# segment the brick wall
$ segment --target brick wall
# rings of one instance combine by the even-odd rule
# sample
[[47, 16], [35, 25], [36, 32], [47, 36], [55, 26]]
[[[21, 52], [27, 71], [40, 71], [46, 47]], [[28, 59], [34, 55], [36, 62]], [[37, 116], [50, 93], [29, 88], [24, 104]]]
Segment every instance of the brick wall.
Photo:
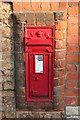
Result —
[[[28, 108], [28, 109], [35, 108], [45, 108], [49, 109], [53, 107], [55, 109], [60, 110], [64, 110], [64, 89], [65, 71], [65, 67], [66, 43], [66, 37], [67, 21], [66, 22], [67, 17], [67, 13], [63, 12], [56, 12], [50, 11], [52, 12], [42, 11], [44, 12], [36, 11], [31, 11], [31, 13], [27, 11], [26, 10], [25, 14], [23, 10], [22, 13], [21, 13], [17, 11], [14, 15], [14, 20], [12, 20], [17, 22], [15, 23], [14, 24], [14, 33], [15, 39], [14, 37], [15, 45], [15, 55], [16, 77], [16, 92], [17, 104], [17, 108], [23, 108], [21, 109]], [[23, 46], [23, 35], [21, 34], [24, 34], [24, 24], [28, 25], [39, 26], [51, 26], [55, 24], [55, 58], [55, 63], [54, 74], [55, 72], [54, 81], [54, 94], [53, 92], [54, 99], [53, 103], [46, 103], [46, 105], [44, 101], [44, 103], [29, 103], [25, 102], [25, 69], [25, 65], [22, 63], [25, 63], [25, 59], [23, 56], [24, 51]], [[17, 28], [16, 32], [15, 29], [15, 28]], [[26, 22], [27, 20], [27, 24]], [[20, 31], [19, 29], [20, 27]], [[24, 58], [24, 60], [22, 59]], [[20, 94], [21, 93], [23, 94]]]
[[[12, 4], [8, 3], [3, 3], [3, 29], [2, 33], [3, 37], [1, 43], [2, 41], [2, 57], [3, 61], [2, 64], [3, 70], [2, 68], [1, 72], [3, 79], [3, 102], [4, 100], [3, 109], [3, 117], [8, 117], [6, 118], [13, 117], [26, 117], [28, 113], [26, 112], [19, 112], [19, 110], [26, 110], [39, 109], [51, 111], [52, 110], [57, 110], [58, 114], [57, 117], [60, 117], [62, 113], [58, 112], [61, 110], [65, 112], [65, 116], [70, 117], [76, 116], [74, 111], [74, 113], [69, 112], [72, 111], [70, 110], [77, 111], [76, 114], [77, 117], [78, 115], [78, 109], [76, 110], [76, 106], [78, 108], [78, 107], [80, 103], [79, 87], [80, 89], [79, 82], [79, 43], [80, 45], [79, 38], [79, 16], [80, 12], [79, 7], [79, 3], [75, 2], [55, 2], [49, 1], [51, 2], [37, 2], [37, 6], [35, 2], [14, 2], [13, 5], [13, 12], [15, 13], [12, 13]], [[55, 25], [55, 54], [54, 65], [55, 63], [54, 71], [55, 75], [54, 80], [54, 90], [53, 97], [54, 95], [54, 100], [51, 104], [50, 102], [46, 103], [31, 103], [25, 102], [25, 62], [24, 41], [23, 43], [24, 35], [24, 27], [25, 25], [42, 26], [50, 26]], [[56, 113], [53, 112], [53, 117], [56, 117]], [[16, 110], [18, 110], [16, 114], [15, 113]], [[43, 117], [45, 115], [45, 111], [44, 113]], [[43, 113], [39, 113], [37, 114], [41, 114]], [[31, 114], [28, 115], [31, 116]], [[15, 106], [16, 103], [16, 108]]]
[[13, 33], [13, 24], [11, 16], [12, 12], [12, 7], [11, 3], [2, 3], [2, 23], [3, 21], [2, 37], [1, 41], [2, 47], [1, 53], [2, 55], [2, 61], [0, 61], [2, 64], [2, 69], [0, 70], [2, 78], [2, 102], [3, 100], [2, 108], [3, 114], [1, 115], [5, 118], [14, 118], [15, 116], [15, 96], [14, 91], [15, 85], [14, 64], [14, 48]]
[[[79, 78], [80, 74], [79, 76], [79, 64], [80, 60], [79, 62], [80, 56], [80, 44], [79, 40], [80, 42], [79, 35], [80, 37], [79, 26], [79, 17], [80, 11], [79, 7], [80, 9], [80, 5], [78, 2], [78, 5], [76, 4], [73, 5], [69, 4], [68, 13], [68, 19], [67, 24], [68, 22], [67, 34], [68, 32], [67, 39], [67, 48], [66, 63], [66, 83], [65, 98], [65, 102], [67, 107], [66, 108], [66, 112], [69, 116], [70, 114], [70, 111], [71, 107], [73, 111], [75, 110], [75, 106], [76, 106], [79, 106], [80, 104], [79, 98], [80, 96], [79, 92], [80, 94]], [[80, 108], [77, 107], [76, 114], [75, 112], [73, 113], [71, 113], [74, 117], [75, 113], [76, 115], [80, 114], [79, 113], [78, 109]]]

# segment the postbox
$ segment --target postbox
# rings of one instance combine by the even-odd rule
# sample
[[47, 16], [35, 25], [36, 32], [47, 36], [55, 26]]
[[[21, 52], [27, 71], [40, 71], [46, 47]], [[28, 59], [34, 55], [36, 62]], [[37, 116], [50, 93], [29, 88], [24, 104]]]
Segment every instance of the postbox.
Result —
[[52, 101], [53, 99], [53, 77], [54, 57], [54, 27], [40, 26], [26, 26], [25, 29], [25, 50], [26, 60], [25, 58], [26, 64], [26, 101], [31, 101], [35, 102], [40, 101]]

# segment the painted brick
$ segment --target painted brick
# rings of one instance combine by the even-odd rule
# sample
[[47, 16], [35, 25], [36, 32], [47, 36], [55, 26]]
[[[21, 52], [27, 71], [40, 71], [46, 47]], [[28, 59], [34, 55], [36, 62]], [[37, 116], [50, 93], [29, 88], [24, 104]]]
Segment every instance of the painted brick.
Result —
[[67, 57], [67, 62], [78, 62], [78, 55], [76, 54], [68, 54]]
[[68, 71], [70, 72], [71, 71], [77, 71], [77, 66], [73, 64], [67, 64], [67, 68], [66, 66], [67, 70]]
[[75, 97], [66, 97], [66, 100], [65, 98], [66, 105], [76, 105], [77, 103], [77, 98]]
[[70, 45], [70, 43], [67, 47], [67, 52], [79, 52], [79, 46], [77, 45]]
[[66, 29], [67, 25], [67, 21], [66, 21], [59, 20], [55, 22], [55, 29], [60, 30]]
[[72, 35], [71, 34], [77, 35], [78, 33], [78, 25], [69, 25], [68, 28], [68, 34]]
[[78, 15], [78, 6], [69, 6], [68, 10], [68, 14], [71, 15]]
[[67, 72], [66, 79], [67, 80], [78, 80], [78, 72], [69, 72], [68, 74]]
[[53, 2], [53, 0], [50, 0], [50, 10], [58, 10], [59, 8], [59, 3], [57, 2]]

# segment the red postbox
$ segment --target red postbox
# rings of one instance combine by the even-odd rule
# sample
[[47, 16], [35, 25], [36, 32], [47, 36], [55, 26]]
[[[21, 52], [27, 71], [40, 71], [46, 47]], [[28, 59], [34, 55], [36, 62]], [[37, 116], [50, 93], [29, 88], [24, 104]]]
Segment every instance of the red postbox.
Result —
[[26, 100], [29, 101], [36, 101], [34, 102], [41, 101], [52, 101], [53, 99], [53, 67], [54, 51], [54, 27], [40, 26], [38, 27], [37, 25], [36, 27], [32, 26], [26, 26], [25, 29], [25, 44], [26, 60]]

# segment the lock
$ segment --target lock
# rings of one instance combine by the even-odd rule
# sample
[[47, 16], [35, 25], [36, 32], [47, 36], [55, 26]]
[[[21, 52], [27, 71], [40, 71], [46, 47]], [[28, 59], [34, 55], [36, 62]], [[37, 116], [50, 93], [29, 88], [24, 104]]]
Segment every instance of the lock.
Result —
[[37, 81], [38, 79], [38, 77], [34, 77], [34, 81]]

